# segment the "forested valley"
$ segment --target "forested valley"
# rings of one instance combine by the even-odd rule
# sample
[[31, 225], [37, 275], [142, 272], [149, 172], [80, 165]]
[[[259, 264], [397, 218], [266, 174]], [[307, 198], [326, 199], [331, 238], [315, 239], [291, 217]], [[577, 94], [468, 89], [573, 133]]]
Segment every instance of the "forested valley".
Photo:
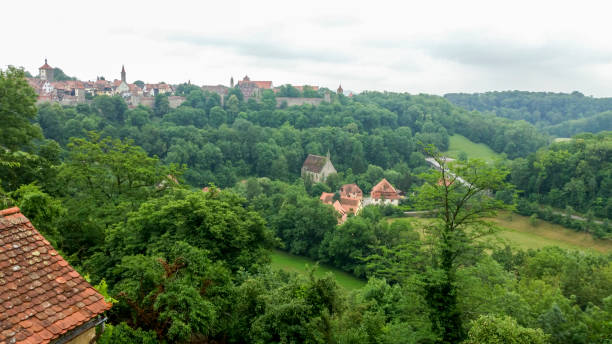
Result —
[[576, 91], [569, 94], [563, 93], [514, 91], [506, 91], [502, 92], [491, 92], [470, 94], [464, 93], [451, 93], [443, 96], [452, 103], [468, 110], [476, 110], [482, 112], [491, 112], [498, 116], [515, 120], [524, 120], [534, 125], [545, 132], [558, 137], [570, 137], [576, 134], [584, 132], [596, 133], [602, 131], [612, 131], [612, 125], [612, 98], [600, 98], [588, 97]]
[[[219, 96], [184, 83], [178, 89], [188, 100], [173, 110], [164, 95], [157, 96], [154, 107], [129, 108], [120, 96], [97, 96], [91, 103], [68, 107], [47, 103], [38, 105], [21, 69], [0, 70], [0, 148], [0, 208], [17, 205], [62, 255], [114, 305], [107, 313], [109, 323], [97, 342], [103, 343], [610, 343], [612, 330], [612, 255], [550, 247], [525, 251], [493, 239], [494, 226], [486, 220], [502, 209], [573, 223], [567, 212], [588, 217], [573, 228], [608, 241], [612, 235], [612, 137], [609, 132], [576, 135], [571, 141], [554, 143], [542, 128], [605, 111], [605, 106], [562, 112], [562, 119], [530, 120], [491, 108], [462, 109], [452, 97], [367, 91], [352, 97], [332, 94], [330, 103], [277, 108], [274, 93], [264, 91], [261, 101], [244, 100], [239, 90], [233, 88], [223, 104]], [[335, 210], [318, 199], [322, 192], [333, 192], [346, 183], [357, 183], [366, 194], [383, 177], [408, 195], [399, 206], [368, 206], [339, 226]], [[365, 286], [352, 292], [340, 287], [332, 275], [321, 277], [284, 272], [270, 268], [270, 249], [280, 249], [337, 267], [367, 282]], [[447, 163], [450, 170], [432, 170], [424, 159], [429, 156], [446, 165], [441, 153], [448, 149], [450, 136], [456, 134], [487, 145], [504, 158], [489, 164], [474, 158]], [[320, 184], [300, 178], [300, 169], [307, 154], [328, 154], [339, 172]], [[405, 210], [433, 210], [427, 228], [419, 229], [400, 217]]]

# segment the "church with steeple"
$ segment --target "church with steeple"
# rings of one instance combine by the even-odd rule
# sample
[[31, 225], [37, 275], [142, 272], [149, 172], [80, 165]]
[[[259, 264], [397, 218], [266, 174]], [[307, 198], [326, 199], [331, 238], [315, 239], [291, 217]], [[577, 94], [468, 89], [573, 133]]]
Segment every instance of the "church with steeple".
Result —
[[117, 93], [121, 94], [128, 93], [130, 92], [130, 88], [126, 80], [126, 72], [124, 67], [122, 64], [121, 77], [121, 82], [117, 87]]

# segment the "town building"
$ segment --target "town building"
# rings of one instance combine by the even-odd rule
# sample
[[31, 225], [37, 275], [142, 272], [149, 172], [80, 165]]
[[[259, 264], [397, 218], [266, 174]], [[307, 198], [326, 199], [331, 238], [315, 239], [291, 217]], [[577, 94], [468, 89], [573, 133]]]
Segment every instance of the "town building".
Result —
[[363, 196], [363, 192], [362, 191], [358, 186], [359, 185], [352, 183], [354, 184], [346, 184], [341, 186], [339, 192], [342, 197], [351, 198], [355, 199], [362, 200]]
[[238, 81], [237, 85], [238, 89], [242, 92], [245, 101], [249, 99], [249, 98], [253, 98], [257, 99], [261, 98], [263, 90], [268, 90], [272, 89], [272, 81], [251, 81], [247, 74], [242, 80]]
[[373, 187], [370, 194], [370, 198], [365, 201], [367, 205], [371, 204], [386, 205], [390, 204], [393, 205], [399, 205], [399, 201], [402, 197], [400, 195], [399, 191], [394, 188], [384, 177], [380, 182]]
[[337, 172], [332, 163], [331, 164], [330, 153], [328, 152], [326, 157], [310, 154], [308, 155], [302, 166], [301, 171], [301, 176], [305, 179], [309, 178], [311, 180], [315, 183], [324, 182], [329, 175], [337, 173]]
[[92, 343], [96, 336], [96, 328], [101, 326], [106, 320], [103, 313], [112, 307], [82, 276], [69, 265], [21, 212], [18, 207], [0, 210], [0, 343], [67, 343], [71, 344]]
[[39, 78], [46, 81], [53, 82], [54, 80], [54, 69], [47, 63], [47, 59], [45, 59], [45, 64], [40, 67], [39, 68]]

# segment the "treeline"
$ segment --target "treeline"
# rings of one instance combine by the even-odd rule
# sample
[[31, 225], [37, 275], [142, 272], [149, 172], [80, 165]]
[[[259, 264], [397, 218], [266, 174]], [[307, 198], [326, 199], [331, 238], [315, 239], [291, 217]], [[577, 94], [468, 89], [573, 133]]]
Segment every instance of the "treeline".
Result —
[[604, 132], [597, 134], [583, 134], [576, 136], [570, 141], [553, 143], [548, 147], [526, 157], [514, 160], [511, 164], [511, 182], [522, 192], [522, 196], [528, 201], [552, 206], [566, 213], [579, 212], [590, 218], [596, 217], [612, 219], [612, 132]]
[[334, 95], [332, 103], [324, 103], [317, 107], [308, 105], [277, 109], [273, 92], [264, 92], [260, 103], [250, 99], [245, 103], [238, 89], [233, 89], [222, 107], [219, 95], [202, 91], [194, 86], [184, 84], [180, 91], [188, 95], [185, 103], [176, 109], [170, 109], [165, 96], [157, 96], [154, 109], [143, 107], [129, 109], [120, 97], [98, 96], [91, 106], [62, 107], [56, 104], [45, 104], [40, 107], [37, 119], [46, 137], [54, 140], [65, 146], [71, 137], [85, 137], [87, 131], [98, 131], [102, 137], [130, 138], [150, 155], [158, 156], [165, 163], [185, 164], [188, 168], [184, 176], [190, 184], [196, 186], [213, 183], [223, 187], [233, 185], [237, 180], [250, 176], [266, 177], [288, 181], [297, 178], [302, 163], [307, 154], [325, 155], [329, 151], [336, 169], [357, 175], [365, 172], [370, 164], [402, 173], [408, 168], [413, 169], [423, 165], [422, 145], [432, 144], [444, 152], [448, 147], [449, 133], [456, 131], [477, 142], [487, 143], [494, 149], [511, 157], [525, 156], [545, 144], [547, 139], [525, 123], [507, 121], [490, 116], [467, 113], [439, 97], [371, 93], [351, 98]]
[[607, 111], [585, 118], [566, 121], [559, 124], [547, 127], [546, 130], [552, 135], [559, 137], [570, 137], [578, 133], [587, 132], [596, 133], [602, 131], [612, 131], [612, 111]]
[[482, 112], [491, 112], [498, 116], [515, 120], [524, 120], [553, 135], [564, 137], [569, 137], [581, 132], [596, 132], [608, 130], [612, 130], [612, 124], [609, 114], [601, 114], [612, 110], [612, 98], [600, 98], [586, 97], [578, 92], [564, 93], [510, 91], [492, 92], [468, 94], [464, 93], [451, 93], [443, 96], [452, 103], [468, 110], [476, 110]]
[[484, 143], [497, 152], [506, 154], [510, 159], [525, 156], [548, 143], [548, 137], [538, 132], [535, 127], [523, 121], [513, 121], [482, 113], [467, 111], [458, 106], [454, 106], [442, 97], [423, 95], [413, 96], [406, 94], [371, 92], [365, 92], [355, 97], [359, 101], [366, 103], [374, 103], [397, 114], [399, 121], [413, 122], [418, 123], [423, 120], [431, 120], [441, 123], [450, 135], [458, 133], [477, 143]]

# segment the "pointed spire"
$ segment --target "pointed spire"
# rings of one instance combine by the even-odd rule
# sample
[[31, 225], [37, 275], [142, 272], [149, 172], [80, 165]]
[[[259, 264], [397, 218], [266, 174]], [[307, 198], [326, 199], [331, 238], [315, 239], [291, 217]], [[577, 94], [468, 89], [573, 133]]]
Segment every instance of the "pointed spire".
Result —
[[330, 159], [331, 157], [330, 150], [328, 149], [326, 156], [327, 160], [332, 160]]
[[45, 64], [47, 64], [47, 58], [45, 58]]
[[121, 76], [121, 80], [122, 82], [126, 82], [126, 74], [125, 70], [124, 65], [122, 65]]

